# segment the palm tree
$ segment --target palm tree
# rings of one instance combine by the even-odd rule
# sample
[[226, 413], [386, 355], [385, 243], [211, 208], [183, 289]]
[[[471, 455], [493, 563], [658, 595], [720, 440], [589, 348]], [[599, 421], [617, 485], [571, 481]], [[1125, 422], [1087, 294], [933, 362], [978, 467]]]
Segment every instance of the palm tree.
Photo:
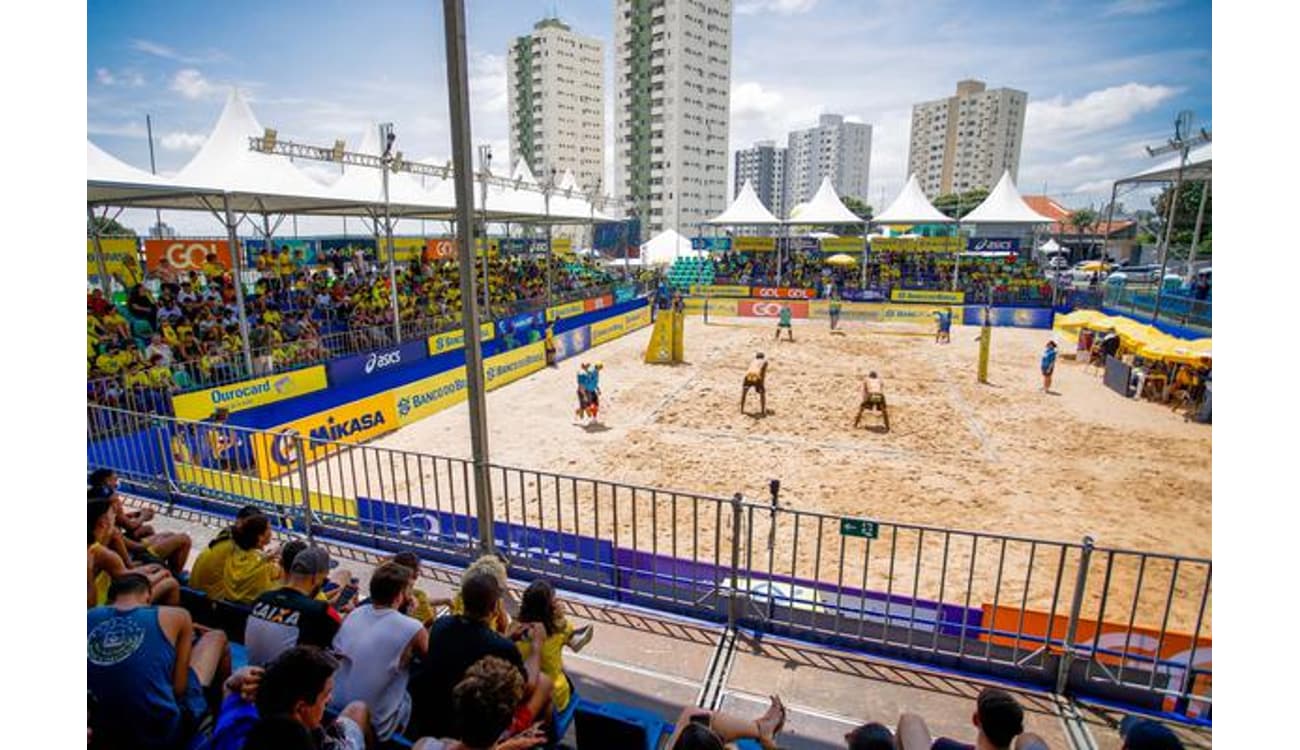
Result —
[[[1087, 232], [1092, 231], [1095, 238], [1096, 225], [1099, 217], [1096, 211], [1090, 208], [1083, 208], [1071, 212], [1067, 219], [1067, 223], [1073, 228], [1075, 235], [1081, 237]], [[1090, 238], [1087, 255], [1091, 257], [1093, 238]]]

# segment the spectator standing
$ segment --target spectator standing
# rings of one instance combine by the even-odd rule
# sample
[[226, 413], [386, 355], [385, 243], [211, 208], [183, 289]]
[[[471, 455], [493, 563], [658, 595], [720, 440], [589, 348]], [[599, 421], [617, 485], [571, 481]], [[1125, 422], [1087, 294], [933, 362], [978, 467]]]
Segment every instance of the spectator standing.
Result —
[[562, 649], [567, 644], [577, 652], [590, 640], [592, 633], [591, 626], [587, 626], [578, 634], [564, 616], [560, 600], [556, 596], [553, 586], [543, 578], [532, 582], [523, 595], [518, 619], [510, 628], [510, 638], [515, 641], [522, 657], [527, 661], [533, 650], [532, 640], [526, 637], [531, 625], [541, 625], [545, 631], [540, 662], [540, 670], [553, 684], [552, 701], [556, 711], [564, 711], [570, 701], [571, 687], [563, 668]]
[[407, 690], [411, 659], [424, 657], [428, 654], [429, 634], [418, 620], [399, 611], [410, 601], [415, 572], [407, 567], [391, 562], [376, 568], [370, 580], [370, 602], [359, 607], [348, 615], [333, 640], [333, 649], [341, 664], [337, 674], [333, 707], [339, 708], [352, 701], [362, 701], [368, 706], [376, 737], [383, 742], [405, 731], [411, 716], [411, 698]]
[[207, 631], [195, 641], [191, 615], [180, 607], [150, 607], [150, 583], [143, 575], [129, 574], [114, 582], [108, 593], [109, 604], [88, 610], [88, 686], [99, 705], [93, 724], [95, 736], [106, 740], [109, 746], [162, 750], [180, 745], [193, 735], [208, 708], [203, 691], [224, 677], [223, 670], [228, 670], [229, 658], [226, 637], [221, 631]]
[[329, 574], [330, 557], [327, 551], [318, 547], [308, 547], [295, 556], [289, 569], [287, 585], [256, 597], [246, 626], [245, 643], [250, 664], [263, 666], [294, 646], [305, 645], [328, 648], [339, 629], [342, 618], [328, 602], [316, 598]]

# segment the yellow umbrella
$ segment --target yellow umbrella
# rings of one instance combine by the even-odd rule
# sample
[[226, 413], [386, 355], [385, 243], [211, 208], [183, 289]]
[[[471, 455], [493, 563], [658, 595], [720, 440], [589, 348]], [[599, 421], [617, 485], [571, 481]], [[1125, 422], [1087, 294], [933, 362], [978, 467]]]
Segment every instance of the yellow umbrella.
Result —
[[1055, 316], [1054, 327], [1065, 330], [1077, 329], [1085, 327], [1104, 330], [1111, 327], [1111, 318], [1095, 310], [1080, 309], [1067, 314]]
[[839, 266], [846, 266], [857, 265], [857, 260], [853, 257], [847, 254], [839, 253], [831, 256], [825, 259], [823, 263]]

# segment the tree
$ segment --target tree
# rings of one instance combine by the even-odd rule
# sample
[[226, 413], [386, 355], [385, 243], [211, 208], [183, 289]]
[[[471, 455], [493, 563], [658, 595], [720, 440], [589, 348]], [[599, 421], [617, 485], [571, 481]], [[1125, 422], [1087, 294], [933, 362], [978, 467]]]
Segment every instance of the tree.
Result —
[[[873, 216], [873, 207], [860, 199], [853, 196], [842, 196], [841, 201], [849, 210], [865, 222], [869, 222]], [[863, 226], [858, 224], [834, 226], [829, 229], [839, 236], [862, 236]]]
[[937, 197], [933, 202], [934, 207], [941, 212], [954, 219], [960, 219], [979, 205], [989, 195], [989, 190], [985, 188], [976, 188], [964, 193], [943, 194]]
[[1097, 212], [1089, 208], [1082, 208], [1071, 212], [1065, 221], [1073, 230], [1076, 237], [1082, 237], [1089, 234], [1087, 254], [1091, 258], [1099, 218]]
[[137, 237], [136, 232], [125, 226], [113, 219], [97, 215], [94, 218], [94, 225], [88, 224], [88, 235], [97, 227], [100, 236], [121, 236]]
[[[1180, 189], [1174, 219], [1174, 230], [1170, 240], [1170, 247], [1190, 248], [1194, 232], [1197, 214], [1205, 182], [1184, 182]], [[1158, 217], [1158, 225], [1163, 236], [1173, 189], [1171, 184], [1152, 200], [1152, 205]], [[1211, 236], [1212, 222], [1212, 192], [1206, 199], [1201, 233], [1202, 243]], [[1198, 248], [1198, 256], [1202, 253]]]

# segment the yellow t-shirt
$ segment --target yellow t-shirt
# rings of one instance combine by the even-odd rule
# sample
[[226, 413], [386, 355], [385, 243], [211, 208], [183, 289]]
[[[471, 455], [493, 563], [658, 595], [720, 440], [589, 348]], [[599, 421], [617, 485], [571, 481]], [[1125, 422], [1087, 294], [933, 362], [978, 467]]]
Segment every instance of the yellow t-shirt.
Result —
[[107, 374], [117, 374], [121, 368], [118, 358], [113, 354], [105, 353], [97, 356], [95, 360], [96, 367], [101, 371]]
[[259, 550], [243, 550], [232, 544], [232, 550], [225, 559], [222, 574], [210, 595], [220, 599], [242, 604], [250, 604], [263, 593], [279, 587], [281, 574], [279, 566], [276, 562], [266, 559]]
[[[225, 538], [218, 537], [210, 546], [200, 552], [191, 569], [188, 586], [203, 591], [212, 597], [214, 589], [221, 577], [226, 560], [236, 547], [227, 535]], [[173, 450], [174, 456], [177, 448], [177, 440], [173, 438]], [[184, 448], [188, 459], [188, 447]]]
[[[96, 592], [96, 605], [100, 606], [108, 604], [108, 590], [112, 582], [111, 578], [107, 572], [100, 570], [96, 572], [94, 581]], [[97, 541], [90, 545], [90, 549], [103, 548]]]
[[224, 273], [224, 268], [218, 264], [205, 262], [202, 267], [202, 272], [208, 281], [221, 277]]
[[[563, 670], [562, 649], [573, 633], [572, 625], [565, 619], [557, 631], [546, 637], [541, 648], [540, 667], [542, 672], [550, 678], [554, 685], [552, 699], [557, 711], [562, 711], [567, 707], [570, 697], [571, 689]], [[531, 644], [526, 638], [516, 644], [523, 658], [527, 660], [531, 652]]]
[[148, 383], [151, 387], [161, 389], [169, 388], [173, 382], [171, 369], [162, 365], [158, 365], [150, 368], [147, 372]]
[[151, 383], [151, 379], [149, 373], [144, 370], [135, 370], [127, 373], [124, 378], [125, 385], [129, 388], [135, 387], [146, 388], [150, 387]]
[[179, 345], [179, 338], [176, 328], [169, 323], [164, 323], [161, 327], [161, 334], [165, 342], [174, 349]]

